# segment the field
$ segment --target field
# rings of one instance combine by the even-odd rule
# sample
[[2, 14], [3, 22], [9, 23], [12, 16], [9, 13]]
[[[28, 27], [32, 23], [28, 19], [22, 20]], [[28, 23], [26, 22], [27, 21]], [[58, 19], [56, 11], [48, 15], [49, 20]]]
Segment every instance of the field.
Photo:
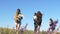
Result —
[[[16, 34], [16, 30], [14, 29], [4, 28], [0, 28], [0, 34]], [[33, 31], [31, 30], [27, 30], [22, 34], [33, 34]], [[45, 31], [41, 31], [43, 32], [40, 32], [40, 34], [45, 34]], [[56, 33], [59, 34], [60, 34], [60, 33]]]

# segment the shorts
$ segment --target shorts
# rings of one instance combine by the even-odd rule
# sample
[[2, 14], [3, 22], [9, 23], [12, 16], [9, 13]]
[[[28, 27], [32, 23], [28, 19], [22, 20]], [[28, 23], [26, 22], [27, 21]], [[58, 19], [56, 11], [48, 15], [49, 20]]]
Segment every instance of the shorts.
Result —
[[55, 27], [51, 26], [50, 27], [51, 30], [55, 30]]
[[15, 20], [15, 25], [21, 25], [21, 21]]
[[55, 30], [55, 28], [52, 28], [52, 30]]
[[34, 25], [37, 26], [41, 26], [41, 23], [42, 21], [38, 22], [34, 22]]
[[14, 24], [17, 25], [19, 27], [21, 25], [17, 23]]

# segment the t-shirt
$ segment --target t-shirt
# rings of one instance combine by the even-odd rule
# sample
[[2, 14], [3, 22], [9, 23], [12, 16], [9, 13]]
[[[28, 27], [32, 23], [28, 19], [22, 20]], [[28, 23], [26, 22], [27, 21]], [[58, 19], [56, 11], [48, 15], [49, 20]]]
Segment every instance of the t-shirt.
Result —
[[32, 17], [34, 18], [35, 21], [37, 18], [37, 16]]

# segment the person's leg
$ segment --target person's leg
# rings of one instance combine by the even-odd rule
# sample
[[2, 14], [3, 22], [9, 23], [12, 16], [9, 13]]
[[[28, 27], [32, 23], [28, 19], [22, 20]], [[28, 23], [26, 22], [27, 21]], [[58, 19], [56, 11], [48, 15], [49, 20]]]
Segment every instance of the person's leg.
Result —
[[46, 33], [47, 34], [51, 34], [51, 30], [52, 26], [51, 25]]
[[20, 30], [20, 28], [21, 22], [19, 20], [17, 24], [17, 29]]
[[18, 22], [17, 24], [16, 27], [17, 25], [16, 30], [17, 34], [18, 34], [20, 30], [20, 26]]
[[51, 28], [52, 27], [50, 27], [47, 32], [50, 32]]
[[18, 30], [18, 20], [15, 20], [16, 30]]
[[17, 27], [19, 31], [20, 28], [20, 24], [18, 22], [18, 27]]
[[54, 32], [55, 28], [54, 26], [52, 29], [52, 32]]
[[18, 23], [15, 23], [16, 27], [16, 34], [18, 34]]
[[19, 24], [15, 23], [16, 29], [16, 31], [18, 26], [17, 25]]
[[34, 31], [37, 31], [37, 27], [36, 25]]
[[37, 30], [37, 26], [35, 22], [34, 24], [34, 34], [36, 34]]
[[40, 34], [40, 25], [38, 25], [37, 30], [37, 34]]
[[40, 27], [42, 22], [42, 18], [39, 22], [38, 20], [38, 27], [37, 28], [38, 34], [40, 34]]

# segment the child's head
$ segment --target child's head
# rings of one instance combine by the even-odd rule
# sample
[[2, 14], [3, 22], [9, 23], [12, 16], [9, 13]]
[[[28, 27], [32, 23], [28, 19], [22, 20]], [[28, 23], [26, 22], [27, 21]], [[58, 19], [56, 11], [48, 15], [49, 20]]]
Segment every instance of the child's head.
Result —
[[20, 9], [18, 7], [17, 11], [20, 12]]
[[50, 21], [53, 22], [52, 18], [50, 18]]

